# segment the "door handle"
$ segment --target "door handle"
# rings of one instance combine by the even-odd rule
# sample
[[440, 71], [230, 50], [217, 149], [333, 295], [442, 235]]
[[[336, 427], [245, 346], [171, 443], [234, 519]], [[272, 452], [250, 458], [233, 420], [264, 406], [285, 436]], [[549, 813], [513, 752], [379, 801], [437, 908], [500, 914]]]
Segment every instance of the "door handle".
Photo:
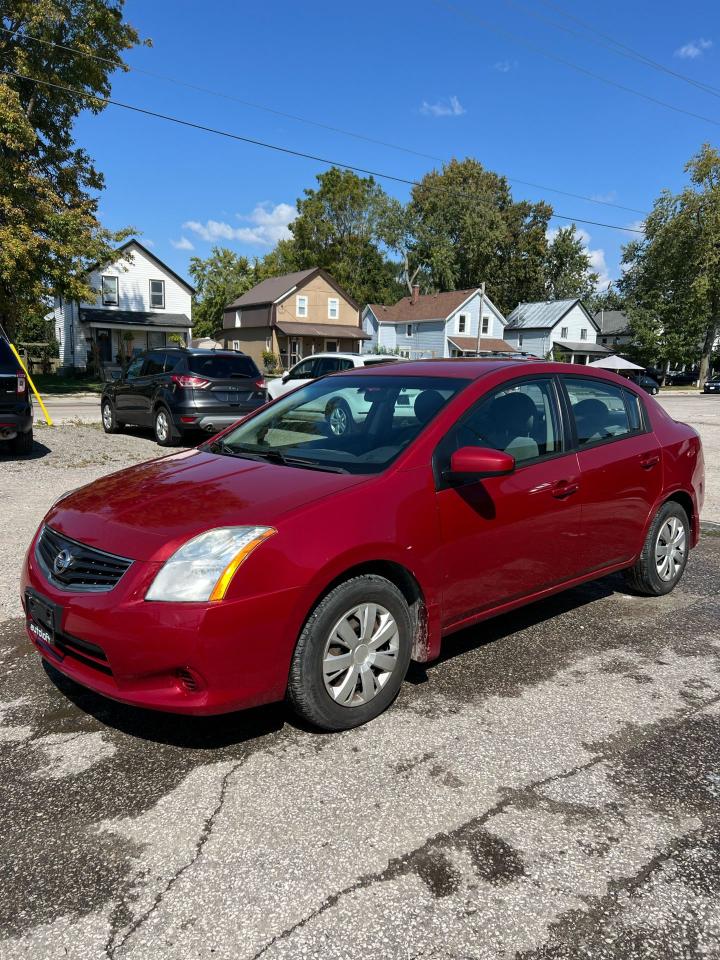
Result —
[[660, 461], [660, 457], [657, 455], [652, 456], [641, 460], [640, 463], [641, 467], [646, 470], [649, 470], [656, 466]]
[[552, 496], [557, 499], [564, 499], [578, 492], [580, 484], [566, 481], [560, 481], [552, 488]]

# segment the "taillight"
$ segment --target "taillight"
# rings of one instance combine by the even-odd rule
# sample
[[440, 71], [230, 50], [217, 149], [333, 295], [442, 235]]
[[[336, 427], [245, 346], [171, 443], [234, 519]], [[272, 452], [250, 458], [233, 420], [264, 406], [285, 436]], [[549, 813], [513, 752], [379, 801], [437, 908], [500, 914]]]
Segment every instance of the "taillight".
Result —
[[264, 390], [268, 387], [265, 379], [261, 377], [255, 381], [256, 388], [259, 390]]
[[183, 388], [206, 389], [211, 385], [211, 381], [205, 379], [200, 377], [188, 375], [180, 375], [174, 374], [170, 377], [172, 383]]
[[17, 391], [18, 395], [25, 394], [27, 387], [26, 378], [24, 374], [18, 371], [17, 376]]

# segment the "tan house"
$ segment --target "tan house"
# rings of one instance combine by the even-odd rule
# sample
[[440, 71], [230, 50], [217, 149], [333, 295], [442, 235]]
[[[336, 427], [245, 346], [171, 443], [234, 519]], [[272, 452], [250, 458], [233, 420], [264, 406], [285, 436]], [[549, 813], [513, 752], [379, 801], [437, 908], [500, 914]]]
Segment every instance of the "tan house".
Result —
[[245, 352], [261, 366], [263, 351], [270, 351], [277, 355], [286, 369], [305, 356], [326, 351], [359, 352], [361, 342], [370, 338], [361, 328], [359, 306], [322, 268], [312, 268], [263, 281], [225, 308], [223, 328], [217, 335], [224, 345]]

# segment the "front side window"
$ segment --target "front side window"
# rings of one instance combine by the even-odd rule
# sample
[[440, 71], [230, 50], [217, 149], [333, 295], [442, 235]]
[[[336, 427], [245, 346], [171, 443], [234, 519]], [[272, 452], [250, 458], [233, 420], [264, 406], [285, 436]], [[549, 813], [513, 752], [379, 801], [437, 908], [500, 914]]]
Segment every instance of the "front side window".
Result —
[[151, 309], [164, 309], [165, 305], [165, 284], [164, 280], [152, 279], [149, 281], [150, 285], [150, 303]]
[[510, 453], [518, 464], [561, 453], [563, 447], [562, 434], [554, 384], [550, 378], [539, 378], [526, 381], [518, 381], [493, 391], [481, 400], [459, 422], [442, 443], [439, 452], [442, 469], [447, 469], [452, 452], [466, 446], [488, 447]]
[[483, 316], [481, 323], [481, 331], [482, 335], [488, 334], [489, 330], [489, 317]]
[[104, 306], [118, 305], [118, 276], [102, 276], [101, 284], [102, 286], [102, 302]]
[[567, 392], [575, 423], [578, 445], [582, 447], [602, 441], [624, 437], [632, 432], [622, 388], [590, 378], [566, 377], [563, 381]]
[[132, 380], [139, 377], [145, 360], [141, 357], [138, 357], [131, 362], [126, 371], [125, 376], [126, 380]]
[[[218, 443], [210, 443], [209, 449], [219, 453], [269, 461], [293, 467], [362, 474], [378, 473], [390, 464], [419, 434], [441, 410], [469, 381], [460, 378], [426, 377], [359, 376], [348, 374], [314, 381], [247, 419]], [[332, 416], [337, 409], [342, 411], [342, 418]]]
[[316, 363], [316, 361], [310, 358], [296, 365], [288, 374], [288, 379], [292, 380], [297, 379], [308, 379], [314, 376], [313, 368]]
[[328, 298], [328, 319], [333, 320], [337, 320], [339, 317], [339, 298]]
[[296, 316], [299, 318], [307, 318], [308, 314], [308, 298], [304, 295], [298, 295], [296, 298]]

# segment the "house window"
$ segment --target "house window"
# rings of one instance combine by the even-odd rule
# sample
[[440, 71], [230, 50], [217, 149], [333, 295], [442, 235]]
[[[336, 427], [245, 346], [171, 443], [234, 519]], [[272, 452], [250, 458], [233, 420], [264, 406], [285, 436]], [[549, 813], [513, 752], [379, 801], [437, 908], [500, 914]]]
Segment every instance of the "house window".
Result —
[[607, 344], [608, 340], [608, 338], [607, 337], [603, 337], [602, 340], [602, 344]]
[[152, 279], [149, 281], [150, 285], [150, 303], [151, 309], [165, 309], [165, 280], [158, 280]]
[[568, 332], [569, 328], [566, 326], [562, 327], [561, 326], [560, 335], [560, 339], [563, 340], [567, 340], [568, 336]]
[[586, 341], [587, 339], [587, 330], [586, 328], [582, 328], [580, 332], [580, 337], [581, 341]]
[[406, 327], [406, 336], [408, 337], [412, 337], [413, 330], [412, 329], [412, 324], [407, 324]]
[[518, 336], [518, 346], [521, 347], [523, 346], [523, 336], [524, 335], [520, 334]]
[[483, 315], [481, 325], [481, 335], [487, 335], [489, 331], [489, 317]]
[[328, 298], [328, 320], [335, 320], [339, 319], [339, 298]]
[[102, 302], [104, 306], [118, 305], [118, 276], [102, 276]]
[[308, 314], [308, 297], [304, 295], [298, 295], [296, 298], [296, 316], [299, 318], [307, 318]]
[[460, 314], [458, 317], [457, 326], [457, 330], [458, 334], [463, 334], [467, 332], [468, 327], [467, 323], [468, 319], [466, 314]]
[[325, 340], [325, 346], [324, 348], [326, 352], [338, 352], [338, 340]]

